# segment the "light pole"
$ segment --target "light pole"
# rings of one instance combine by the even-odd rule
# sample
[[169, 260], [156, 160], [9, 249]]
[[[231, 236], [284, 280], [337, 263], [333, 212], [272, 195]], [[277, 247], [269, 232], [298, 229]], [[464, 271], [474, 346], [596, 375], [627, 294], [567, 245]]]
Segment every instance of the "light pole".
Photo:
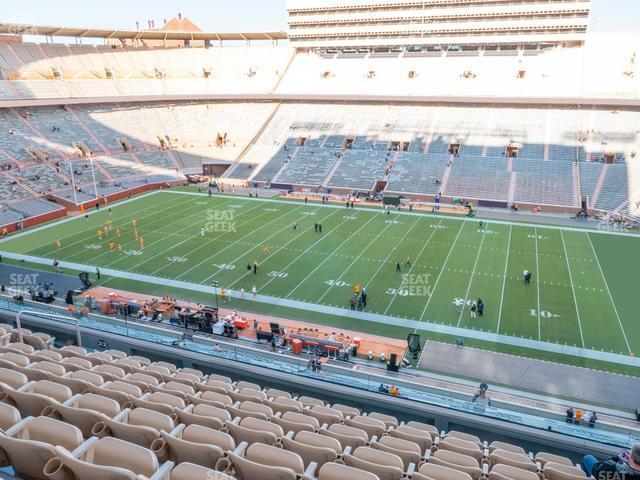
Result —
[[[216, 300], [216, 308], [218, 311], [219, 312], [218, 293], [219, 282], [218, 284], [218, 282], [214, 280], [212, 283], [212, 286], [214, 289]], [[219, 315], [219, 313], [217, 314]]]

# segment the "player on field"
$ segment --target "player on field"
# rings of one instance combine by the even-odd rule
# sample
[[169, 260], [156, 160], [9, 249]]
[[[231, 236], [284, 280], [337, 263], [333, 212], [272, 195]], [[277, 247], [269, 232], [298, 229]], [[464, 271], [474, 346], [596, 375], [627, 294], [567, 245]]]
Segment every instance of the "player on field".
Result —
[[116, 235], [119, 237], [120, 236], [121, 232], [120, 228], [116, 228]]
[[134, 228], [135, 229], [137, 225], [137, 220], [136, 218], [132, 218], [132, 220], [131, 221]]
[[200, 230], [200, 234], [201, 238], [204, 238], [205, 236], [205, 231], [204, 227], [201, 227]]
[[101, 240], [102, 240], [102, 229], [99, 228], [97, 232], [98, 236], [98, 239]]
[[139, 244], [141, 249], [144, 249], [144, 240], [142, 236], [140, 236], [139, 239]]
[[119, 242], [118, 244], [118, 248], [117, 246], [119, 254], [122, 254], [123, 252], [123, 248], [121, 244]]

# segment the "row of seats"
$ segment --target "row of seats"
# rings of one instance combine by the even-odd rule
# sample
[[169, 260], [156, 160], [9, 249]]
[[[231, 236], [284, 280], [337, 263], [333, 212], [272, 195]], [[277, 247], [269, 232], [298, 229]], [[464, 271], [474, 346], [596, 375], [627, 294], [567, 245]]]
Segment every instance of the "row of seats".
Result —
[[477, 436], [457, 431], [439, 432], [434, 426], [416, 421], [400, 422], [396, 417], [380, 412], [369, 412], [341, 403], [330, 404], [310, 396], [297, 396], [285, 390], [269, 388], [192, 368], [180, 368], [169, 362], [154, 362], [142, 356], [129, 356], [118, 350], [90, 351], [78, 346], [55, 347], [54, 337], [0, 323], [0, 452], [18, 476], [36, 479], [77, 480], [89, 478], [120, 479], [192, 479], [337, 480], [347, 478], [358, 480], [575, 480], [587, 478], [568, 459], [540, 451], [536, 456], [516, 445], [500, 442], [485, 443]]

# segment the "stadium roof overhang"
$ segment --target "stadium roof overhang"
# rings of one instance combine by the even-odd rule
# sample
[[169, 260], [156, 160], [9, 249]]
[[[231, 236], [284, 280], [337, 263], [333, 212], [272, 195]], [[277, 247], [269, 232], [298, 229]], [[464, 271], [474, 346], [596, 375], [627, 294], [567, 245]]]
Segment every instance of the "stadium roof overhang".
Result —
[[94, 38], [127, 40], [163, 40], [202, 41], [206, 40], [215, 41], [285, 40], [288, 38], [286, 32], [198, 32], [151, 30], [118, 30], [83, 28], [47, 26], [23, 24], [0, 23], [0, 34], [45, 36], [58, 37]]

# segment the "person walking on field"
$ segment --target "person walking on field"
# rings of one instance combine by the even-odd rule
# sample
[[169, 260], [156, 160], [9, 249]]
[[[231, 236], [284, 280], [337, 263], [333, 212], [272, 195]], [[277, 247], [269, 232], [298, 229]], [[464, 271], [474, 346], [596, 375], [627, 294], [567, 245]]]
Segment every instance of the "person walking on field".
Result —
[[471, 318], [477, 318], [477, 304], [474, 300], [471, 306], [470, 313]]
[[399, 260], [396, 264], [396, 271], [397, 273], [401, 273], [401, 268]]

